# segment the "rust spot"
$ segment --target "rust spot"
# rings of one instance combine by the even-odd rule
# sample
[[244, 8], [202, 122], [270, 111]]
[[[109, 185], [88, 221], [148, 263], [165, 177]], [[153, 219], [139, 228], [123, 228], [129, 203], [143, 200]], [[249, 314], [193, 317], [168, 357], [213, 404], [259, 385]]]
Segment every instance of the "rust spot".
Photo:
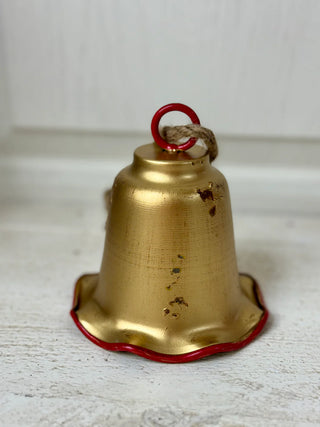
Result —
[[170, 312], [171, 311], [167, 308], [164, 308], [163, 312], [164, 310], [164, 315], [168, 315]]
[[180, 273], [181, 269], [179, 268], [173, 268], [171, 273], [173, 274], [177, 274]]
[[176, 297], [176, 298], [168, 303], [172, 306], [174, 305], [172, 304], [185, 305], [187, 307], [188, 307], [188, 303], [186, 302], [185, 301], [183, 297]]
[[177, 319], [178, 318], [180, 317], [180, 314], [178, 313], [172, 313], [171, 316]]
[[209, 211], [210, 216], [213, 216], [211, 217], [215, 216], [216, 212], [216, 206], [213, 206]]
[[200, 196], [203, 201], [210, 200], [214, 200], [213, 192], [209, 189], [202, 191], [199, 189], [198, 188], [197, 192]]
[[184, 259], [186, 258], [182, 255], [178, 254], [177, 257], [180, 259]]
[[165, 287], [167, 288], [165, 289], [170, 290], [172, 285], [169, 285]]

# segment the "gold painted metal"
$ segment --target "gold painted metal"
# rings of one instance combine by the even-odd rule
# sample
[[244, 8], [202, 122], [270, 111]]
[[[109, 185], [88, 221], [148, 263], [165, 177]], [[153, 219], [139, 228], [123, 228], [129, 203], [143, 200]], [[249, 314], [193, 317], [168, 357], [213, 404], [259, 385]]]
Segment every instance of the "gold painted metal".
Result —
[[233, 227], [228, 185], [223, 175], [211, 165], [206, 149], [196, 145], [186, 152], [165, 152], [154, 143], [139, 147], [135, 152], [133, 163], [121, 171], [116, 178], [112, 190], [112, 199], [106, 227], [106, 239], [100, 274], [82, 276], [78, 282], [75, 295], [76, 305], [75, 311], [80, 323], [93, 337], [109, 343], [129, 343], [160, 353], [171, 355], [185, 354], [211, 345], [242, 341], [256, 328], [264, 312], [254, 291], [254, 281], [248, 276], [238, 274], [234, 242]]

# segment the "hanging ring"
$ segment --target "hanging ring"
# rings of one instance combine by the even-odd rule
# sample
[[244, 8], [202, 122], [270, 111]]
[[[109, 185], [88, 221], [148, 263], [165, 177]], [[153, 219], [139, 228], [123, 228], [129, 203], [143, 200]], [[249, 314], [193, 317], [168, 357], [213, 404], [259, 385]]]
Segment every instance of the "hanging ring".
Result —
[[151, 132], [155, 142], [162, 148], [166, 150], [184, 151], [192, 147], [196, 142], [198, 138], [191, 138], [186, 142], [179, 145], [175, 144], [169, 144], [166, 140], [162, 138], [159, 132], [159, 123], [163, 115], [169, 112], [174, 111], [178, 111], [186, 114], [191, 119], [192, 123], [200, 125], [200, 121], [196, 113], [189, 107], [183, 104], [179, 103], [172, 103], [166, 105], [162, 107], [155, 113], [151, 122]]

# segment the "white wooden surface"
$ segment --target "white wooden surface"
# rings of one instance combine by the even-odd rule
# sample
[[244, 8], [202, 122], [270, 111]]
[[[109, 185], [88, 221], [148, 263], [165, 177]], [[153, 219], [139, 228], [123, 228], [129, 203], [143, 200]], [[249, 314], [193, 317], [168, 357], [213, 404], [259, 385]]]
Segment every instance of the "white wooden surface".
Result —
[[[271, 316], [263, 334], [249, 346], [238, 352], [218, 355], [191, 364], [173, 365], [160, 364], [129, 354], [107, 352], [89, 342], [76, 328], [69, 315], [74, 282], [81, 273], [99, 270], [103, 247], [105, 214], [101, 191], [110, 185], [114, 173], [123, 162], [119, 156], [114, 165], [104, 157], [86, 160], [61, 153], [57, 139], [62, 138], [61, 147], [68, 147], [68, 137], [56, 136], [55, 153], [31, 153], [38, 145], [22, 148], [17, 141], [7, 141], [1, 148], [0, 175], [0, 352], [0, 425], [7, 426], [201, 426], [237, 427], [250, 426], [318, 426], [320, 422], [320, 397], [319, 314], [320, 238], [319, 169], [314, 167], [311, 177], [304, 168], [267, 164], [254, 168], [243, 163], [240, 171], [231, 160], [221, 164], [220, 169], [230, 176], [239, 269], [253, 274], [260, 282]], [[249, 174], [260, 171], [260, 179], [253, 179]], [[91, 147], [100, 146], [91, 134]]]
[[168, 102], [182, 102], [188, 104], [198, 112], [202, 122], [219, 133], [231, 134], [320, 136], [319, 112], [320, 108], [320, 2], [316, 0], [227, 0], [174, 0], [92, 0], [0, 0], [0, 15], [5, 56], [4, 66], [7, 72], [14, 125], [60, 128], [122, 130], [145, 130], [155, 110]]

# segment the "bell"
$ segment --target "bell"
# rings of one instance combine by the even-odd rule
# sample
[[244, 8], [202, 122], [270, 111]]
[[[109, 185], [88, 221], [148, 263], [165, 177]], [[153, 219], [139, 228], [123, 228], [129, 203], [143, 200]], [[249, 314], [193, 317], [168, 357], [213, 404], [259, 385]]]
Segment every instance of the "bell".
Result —
[[193, 110], [182, 104], [169, 104], [158, 111], [152, 122], [152, 132], [156, 142], [141, 146], [135, 150], [133, 163], [121, 171], [115, 179], [112, 190], [112, 200], [106, 226], [106, 239], [100, 274], [84, 274], [76, 283], [71, 315], [79, 329], [94, 343], [108, 350], [128, 351], [153, 360], [172, 363], [192, 361], [215, 353], [238, 349], [249, 343], [262, 329], [269, 315], [257, 283], [250, 275], [238, 273], [235, 250], [231, 208], [227, 182], [222, 173], [211, 165], [210, 148], [192, 144], [197, 141], [194, 137], [181, 145], [170, 144], [159, 135], [158, 126], [160, 119], [166, 112], [176, 110], [187, 113], [196, 127], [201, 129], [200, 122]]

